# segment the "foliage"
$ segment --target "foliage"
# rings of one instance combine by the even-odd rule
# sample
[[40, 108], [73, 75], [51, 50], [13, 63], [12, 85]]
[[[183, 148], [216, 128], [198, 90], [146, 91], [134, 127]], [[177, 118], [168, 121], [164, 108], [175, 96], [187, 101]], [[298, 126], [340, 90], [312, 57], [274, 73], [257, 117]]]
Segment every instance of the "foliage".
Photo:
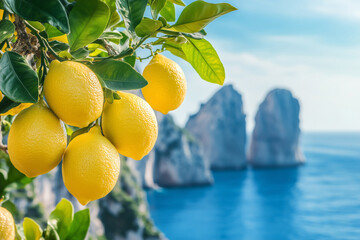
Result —
[[[47, 223], [45, 228], [41, 228], [39, 224], [31, 218], [25, 217], [22, 225], [18, 225], [17, 229], [17, 239], [36, 240], [40, 239], [47, 240], [78, 240], [85, 239], [88, 229], [90, 225], [90, 213], [88, 208], [79, 211], [74, 214], [73, 206], [71, 202], [65, 199], [62, 199], [51, 213], [48, 218]], [[11, 212], [15, 210], [9, 206], [9, 204], [4, 204], [8, 201], [6, 201], [1, 205], [6, 208]]]

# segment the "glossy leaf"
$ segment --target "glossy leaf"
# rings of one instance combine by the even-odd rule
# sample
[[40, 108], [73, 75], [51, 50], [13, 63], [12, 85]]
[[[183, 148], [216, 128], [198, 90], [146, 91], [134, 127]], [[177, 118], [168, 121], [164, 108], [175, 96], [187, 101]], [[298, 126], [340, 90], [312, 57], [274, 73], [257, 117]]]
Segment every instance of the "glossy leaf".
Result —
[[51, 225], [58, 234], [60, 238], [61, 239], [65, 238], [67, 235], [70, 229], [71, 225], [72, 224], [74, 215], [73, 214], [73, 206], [71, 202], [65, 199], [62, 199], [57, 205], [54, 211], [52, 211], [49, 217], [48, 221], [48, 225]]
[[189, 5], [184, 8], [177, 21], [170, 29], [181, 32], [190, 33], [198, 32], [204, 28], [205, 26], [218, 17], [235, 10], [237, 10], [236, 8], [227, 3], [223, 3], [215, 4], [209, 3], [202, 1], [195, 1]]
[[173, 3], [181, 6], [185, 6], [185, 3], [181, 0], [167, 0]]
[[66, 238], [66, 240], [81, 240], [85, 239], [90, 225], [90, 213], [88, 208], [82, 210], [75, 213], [73, 221], [68, 234]]
[[11, 21], [5, 19], [0, 21], [0, 43], [1, 43], [11, 36], [12, 36], [15, 30], [15, 26], [14, 25]]
[[73, 131], [69, 140], [70, 141], [71, 141], [76, 137], [82, 134], [89, 132], [90, 130], [94, 125], [94, 123], [90, 123], [87, 127], [81, 128], [75, 131]]
[[136, 56], [128, 56], [123, 59], [124, 61], [125, 62], [126, 62], [133, 67], [135, 67], [136, 60]]
[[64, 7], [59, 0], [48, 0], [44, 1], [42, 0], [4, 0], [5, 4], [15, 13], [26, 20], [33, 21], [38, 21], [44, 23], [48, 23], [54, 26], [64, 33], [69, 33], [70, 29], [69, 27], [69, 23], [66, 11]]
[[134, 33], [136, 27], [141, 21], [144, 15], [145, 10], [148, 2], [148, 0], [116, 0], [116, 4], [119, 11], [122, 16], [124, 23], [126, 27], [130, 33]]
[[89, 55], [89, 51], [88, 50], [84, 48], [81, 48], [77, 50], [69, 53], [76, 59], [82, 59], [88, 56]]
[[47, 32], [47, 37], [50, 38], [58, 37], [59, 36], [63, 35], [63, 33], [56, 28], [52, 26], [49, 24], [44, 24], [45, 30], [46, 34]]
[[209, 42], [204, 39], [198, 40], [187, 38], [188, 42], [182, 45], [182, 49], [186, 56], [187, 61], [191, 64], [196, 71], [197, 71], [201, 78], [209, 82], [218, 84], [223, 85], [225, 78], [225, 71], [220, 59], [218, 55], [215, 50]]
[[38, 240], [41, 238], [42, 234], [42, 230], [38, 224], [33, 220], [30, 218], [25, 217], [24, 219], [23, 226], [25, 238], [27, 240]]
[[18, 102], [25, 102], [34, 103], [38, 101], [38, 78], [36, 72], [29, 66], [24, 57], [14, 52], [6, 52], [3, 56], [0, 61], [0, 89], [3, 94], [13, 101]]
[[182, 45], [183, 44], [174, 42], [167, 40], [163, 43], [163, 46], [166, 50], [170, 52], [174, 55], [183, 59], [187, 61], [186, 55], [185, 54], [182, 48]]
[[158, 15], [165, 5], [166, 1], [167, 0], [152, 0], [150, 5], [151, 13], [153, 19], [157, 19]]
[[[115, 11], [111, 13], [110, 19], [107, 25], [106, 29], [110, 29], [110, 30], [116, 26], [121, 22], [121, 19], [118, 13], [116, 12], [118, 11]], [[115, 0], [114, 1], [115, 3]]]
[[[45, 30], [45, 26], [39, 22], [35, 21], [28, 21], [28, 25], [29, 24], [33, 27], [39, 31], [40, 31], [40, 32]], [[61, 34], [63, 34], [62, 32]]]
[[122, 39], [123, 37], [123, 35], [118, 32], [105, 32], [98, 38], [103, 39]]
[[109, 8], [105, 3], [100, 0], [79, 0], [74, 7], [70, 13], [69, 19], [71, 32], [68, 37], [70, 47], [72, 51], [74, 51], [80, 48], [85, 46], [100, 37], [107, 25], [110, 16], [110, 12]]
[[141, 22], [136, 28], [135, 30], [136, 34], [140, 37], [143, 37], [149, 35], [153, 33], [157, 30], [163, 25], [161, 21], [149, 19], [150, 18], [144, 18]]
[[69, 45], [65, 43], [55, 40], [54, 41], [50, 41], [49, 43], [51, 47], [55, 52], [59, 52], [64, 51], [68, 49], [69, 49]]
[[52, 225], [48, 225], [45, 233], [45, 239], [57, 240], [61, 240], [59, 235], [55, 229]]
[[175, 11], [175, 7], [173, 3], [168, 0], [167, 0], [165, 4], [165, 5], [160, 12], [161, 16], [162, 16], [169, 22], [174, 22], [176, 19]]
[[100, 61], [93, 64], [89, 66], [105, 83], [107, 88], [114, 90], [125, 90], [138, 89], [143, 87], [147, 85], [147, 82], [143, 76], [127, 63], [125, 62], [110, 59], [108, 60]]
[[16, 102], [15, 102], [11, 100], [5, 96], [4, 96], [0, 103], [0, 114], [6, 113], [6, 112], [15, 107], [21, 104]]

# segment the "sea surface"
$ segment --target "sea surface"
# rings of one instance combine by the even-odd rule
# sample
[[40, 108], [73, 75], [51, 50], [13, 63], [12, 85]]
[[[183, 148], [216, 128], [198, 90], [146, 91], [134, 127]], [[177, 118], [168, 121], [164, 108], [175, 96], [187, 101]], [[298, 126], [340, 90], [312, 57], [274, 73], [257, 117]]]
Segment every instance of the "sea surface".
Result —
[[239, 171], [214, 172], [215, 185], [207, 187], [181, 188], [153, 190], [148, 191], [148, 197], [151, 215], [156, 225], [170, 240], [294, 240], [360, 240], [360, 133], [307, 133], [302, 136], [302, 146], [307, 162], [304, 166], [298, 168], [249, 170]]

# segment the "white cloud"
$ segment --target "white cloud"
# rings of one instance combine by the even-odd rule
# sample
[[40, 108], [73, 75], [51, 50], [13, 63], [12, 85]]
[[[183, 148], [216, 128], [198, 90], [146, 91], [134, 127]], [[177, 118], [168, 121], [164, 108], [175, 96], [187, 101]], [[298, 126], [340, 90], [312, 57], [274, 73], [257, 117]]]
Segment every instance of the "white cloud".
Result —
[[360, 1], [356, 0], [318, 0], [316, 1], [308, 1], [308, 2], [310, 9], [318, 13], [331, 16], [338, 17], [350, 20], [354, 20], [359, 21], [360, 19]]

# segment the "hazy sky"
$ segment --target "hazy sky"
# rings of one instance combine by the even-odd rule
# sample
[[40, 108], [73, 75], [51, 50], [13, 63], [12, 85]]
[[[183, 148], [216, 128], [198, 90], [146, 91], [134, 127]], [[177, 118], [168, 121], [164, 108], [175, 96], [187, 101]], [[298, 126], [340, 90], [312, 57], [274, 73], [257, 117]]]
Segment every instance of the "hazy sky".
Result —
[[[242, 94], [247, 116], [248, 130], [253, 129], [253, 120], [258, 106], [268, 91], [276, 87], [282, 87], [290, 89], [301, 102], [301, 123], [303, 130], [308, 131], [360, 131], [360, 1], [356, 0], [258, 0], [243, 0], [223, 1], [208, 1], [213, 3], [228, 2], [240, 9], [218, 19], [206, 27], [208, 38], [216, 49], [225, 67], [226, 73], [226, 84], [234, 84], [235, 88]], [[207, 101], [220, 87], [203, 81], [187, 62], [175, 57], [170, 57], [181, 65], [185, 72], [188, 82], [188, 91], [186, 99], [181, 107], [172, 113], [180, 125], [184, 125], [189, 115], [197, 112], [200, 104]]]

